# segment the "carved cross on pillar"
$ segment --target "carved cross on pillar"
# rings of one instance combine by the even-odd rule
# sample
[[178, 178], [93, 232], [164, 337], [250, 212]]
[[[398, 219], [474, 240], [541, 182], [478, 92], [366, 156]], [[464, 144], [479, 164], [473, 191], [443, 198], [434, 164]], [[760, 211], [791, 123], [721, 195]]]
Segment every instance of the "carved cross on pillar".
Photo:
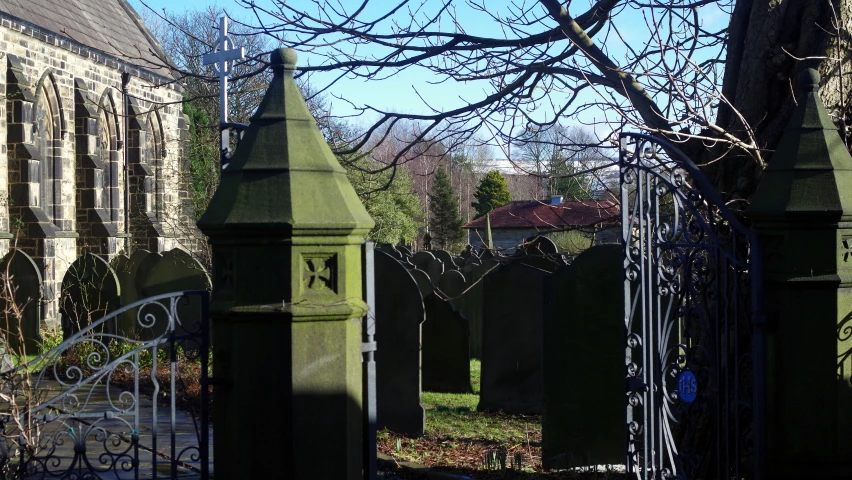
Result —
[[326, 260], [316, 258], [306, 260], [306, 269], [304, 275], [304, 279], [306, 283], [306, 287], [310, 289], [329, 287], [331, 280], [331, 271]]
[[214, 51], [202, 56], [202, 64], [207, 65], [213, 64], [220, 81], [220, 130], [221, 134], [220, 147], [222, 169], [226, 166], [227, 155], [230, 147], [230, 139], [229, 130], [223, 126], [228, 122], [228, 76], [231, 71], [233, 61], [244, 58], [244, 47], [236, 48], [228, 35], [228, 26], [227, 17], [222, 16], [220, 20], [220, 34], [214, 46]]

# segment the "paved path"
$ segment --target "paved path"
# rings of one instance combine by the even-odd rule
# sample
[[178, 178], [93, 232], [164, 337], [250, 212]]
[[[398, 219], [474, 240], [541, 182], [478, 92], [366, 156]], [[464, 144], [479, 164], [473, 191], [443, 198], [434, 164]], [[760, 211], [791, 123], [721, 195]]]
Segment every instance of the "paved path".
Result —
[[[150, 395], [141, 394], [137, 413], [131, 397], [121, 395], [124, 390], [113, 386], [108, 391], [105, 385], [97, 384], [77, 390], [75, 398], [68, 398], [65, 403], [56, 405], [62, 412], [74, 412], [73, 416], [63, 415], [44, 424], [41, 434], [41, 449], [36, 457], [43, 459], [39, 466], [48, 473], [44, 478], [59, 478], [67, 475], [70, 468], [74, 472], [92, 472], [103, 479], [169, 479], [173, 468], [170, 458], [178, 458], [181, 462], [174, 467], [177, 478], [197, 478], [200, 466], [198, 458], [199, 432], [200, 427], [189, 413], [176, 409], [174, 413], [174, 429], [172, 429], [172, 409], [161, 404], [154, 406]], [[40, 389], [40, 403], [59, 395], [63, 390], [57, 381], [44, 381]], [[212, 425], [207, 436], [211, 477], [213, 472]], [[133, 448], [131, 438], [134, 430], [138, 432], [139, 440], [137, 448]], [[133, 468], [133, 458], [138, 459], [138, 468]], [[1, 410], [8, 412], [8, 404]], [[7, 437], [10, 432], [7, 426]]]

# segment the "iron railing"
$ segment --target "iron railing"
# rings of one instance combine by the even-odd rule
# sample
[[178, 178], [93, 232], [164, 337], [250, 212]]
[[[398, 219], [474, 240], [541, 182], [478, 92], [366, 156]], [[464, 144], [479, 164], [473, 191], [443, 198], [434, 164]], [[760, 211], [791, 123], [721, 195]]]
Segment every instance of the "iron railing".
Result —
[[[0, 402], [4, 413], [0, 414], [0, 465], [5, 478], [72, 478], [101, 479], [176, 478], [180, 475], [192, 474], [204, 479], [210, 478], [210, 451], [208, 375], [210, 340], [207, 291], [184, 291], [154, 296], [128, 305], [92, 323], [33, 361], [0, 375]], [[179, 356], [199, 365], [200, 404], [195, 415], [179, 411], [176, 401], [178, 390], [186, 387], [178, 362]], [[116, 331], [114, 326], [117, 318], [135, 312], [134, 331]], [[179, 314], [192, 302], [200, 308], [198, 318], [182, 319]], [[166, 362], [167, 382], [163, 384], [156, 374], [161, 370], [161, 359]], [[150, 367], [142, 368], [144, 358]]]
[[760, 261], [755, 233], [741, 224], [696, 166], [671, 143], [647, 135], [624, 133], [620, 139], [620, 176], [625, 275], [624, 292], [627, 345], [627, 468], [631, 475], [642, 480], [715, 478], [758, 479], [762, 477], [763, 425], [763, 352]]

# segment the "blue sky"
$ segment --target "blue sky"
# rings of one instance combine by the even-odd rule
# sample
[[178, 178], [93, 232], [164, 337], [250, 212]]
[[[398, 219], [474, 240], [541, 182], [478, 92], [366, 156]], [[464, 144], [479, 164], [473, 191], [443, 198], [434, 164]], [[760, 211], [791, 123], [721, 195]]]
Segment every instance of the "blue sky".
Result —
[[[466, 102], [481, 99], [485, 94], [480, 86], [461, 83], [448, 83], [433, 85], [427, 83], [430, 77], [424, 69], [411, 68], [389, 79], [378, 81], [367, 81], [356, 79], [341, 81], [330, 90], [331, 94], [343, 97], [356, 104], [365, 104], [384, 110], [408, 113], [430, 113], [427, 106], [418, 97], [418, 93], [436, 108], [446, 110], [462, 105]], [[203, 9], [212, 4], [227, 8], [231, 14], [244, 19], [250, 18], [247, 12], [230, 0], [143, 0], [151, 7], [157, 10], [179, 11], [189, 9]], [[647, 40], [649, 34], [641, 11], [629, 12], [621, 32], [626, 41], [638, 45]], [[464, 27], [468, 33], [486, 36], [503, 37], [503, 33], [490, 21], [469, 21]], [[711, 9], [704, 8], [699, 13], [702, 22], [707, 29], [721, 29], [727, 20], [724, 13]], [[384, 0], [373, 0], [363, 16], [367, 18], [397, 2], [388, 2]], [[594, 108], [583, 113], [581, 119], [585, 123], [602, 120], [607, 112]], [[352, 112], [346, 103], [332, 98], [335, 114], [346, 114]], [[456, 1], [455, 5], [462, 20], [473, 17], [474, 12], [468, 12], [464, 1]], [[494, 6], [494, 11], [504, 12], [508, 0], [479, 0]], [[288, 0], [288, 5], [315, 10], [313, 2], [302, 0]], [[581, 12], [591, 0], [573, 0], [571, 12]], [[317, 58], [305, 53], [300, 53], [300, 64], [317, 63]], [[325, 77], [316, 73], [312, 83], [322, 85]], [[545, 105], [537, 115], [545, 116], [554, 112]], [[140, 10], [144, 9], [139, 0], [130, 0], [134, 7]], [[606, 128], [601, 128], [596, 133], [602, 137], [609, 134]], [[342, 4], [349, 6], [362, 1], [341, 0]], [[585, 89], [589, 98], [596, 96], [590, 89]], [[269, 4], [270, 0], [257, 0], [260, 5]], [[525, 0], [527, 5], [535, 5], [536, 0]], [[614, 48], [610, 54], [616, 57], [619, 53]], [[422, 2], [417, 0], [411, 5], [418, 5]], [[515, 0], [514, 5], [525, 3]]]

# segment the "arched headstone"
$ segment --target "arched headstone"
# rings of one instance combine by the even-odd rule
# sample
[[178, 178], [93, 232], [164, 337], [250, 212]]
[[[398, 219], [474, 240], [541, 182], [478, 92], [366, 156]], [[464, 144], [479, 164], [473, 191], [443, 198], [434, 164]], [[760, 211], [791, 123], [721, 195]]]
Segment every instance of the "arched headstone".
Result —
[[466, 290], [464, 295], [465, 299], [459, 306], [463, 315], [469, 320], [470, 334], [470, 352], [471, 358], [482, 359], [482, 332], [484, 309], [483, 297], [485, 276], [499, 268], [500, 264], [494, 260], [486, 259], [479, 265], [474, 266], [466, 275], [467, 282], [465, 286]]
[[[120, 304], [120, 286], [116, 274], [106, 261], [100, 257], [91, 253], [87, 253], [71, 264], [63, 279], [60, 305], [61, 325], [65, 339], [118, 308]], [[103, 325], [102, 331], [109, 333], [116, 333], [116, 322], [109, 322]]]
[[421, 294], [421, 297], [425, 299], [427, 297], [432, 294], [434, 288], [428, 274], [426, 274], [423, 270], [417, 269], [413, 269], [409, 271], [412, 277], [416, 282]]
[[443, 264], [445, 270], [452, 270], [458, 268], [453, 257], [450, 253], [444, 250], [434, 250], [430, 253], [433, 253], [436, 259], [440, 260]]
[[[181, 291], [196, 290], [209, 290], [211, 286], [210, 278], [202, 265], [189, 254], [179, 249], [173, 249], [162, 254], [162, 259], [154, 263], [144, 280], [142, 290], [142, 294], [145, 298], [157, 295]], [[177, 313], [180, 324], [176, 327], [177, 332], [182, 329], [193, 330], [201, 316], [202, 306], [200, 297], [191, 297], [178, 303]], [[158, 336], [165, 326], [159, 323], [166, 316], [159, 316], [157, 324], [151, 329], [151, 333]]]
[[473, 392], [470, 379], [469, 330], [468, 322], [439, 291], [433, 291], [423, 299], [427, 319], [422, 326], [422, 387], [424, 391], [452, 393], [469, 393]]
[[[39, 353], [42, 338], [40, 334], [42, 291], [43, 286], [42, 279], [38, 266], [32, 258], [21, 250], [12, 249], [0, 262], [0, 287], [1, 297], [0, 305], [4, 309], [0, 313], [0, 326], [7, 341], [8, 352], [14, 355], [31, 355]], [[7, 302], [8, 299], [13, 299], [14, 306]]]
[[466, 286], [465, 276], [457, 270], [450, 270], [445, 272], [439, 277], [437, 285], [439, 290], [441, 290], [454, 304], [458, 309], [458, 305], [463, 302], [463, 293], [465, 292]]
[[444, 264], [440, 259], [435, 259], [427, 265], [425, 271], [429, 276], [432, 281], [434, 286], [436, 286], [438, 280], [445, 270]]
[[485, 277], [481, 386], [479, 411], [502, 411], [508, 413], [540, 414], [543, 406], [542, 381], [542, 295], [543, 281], [548, 272], [518, 263], [503, 266]]
[[431, 252], [425, 251], [421, 251], [414, 254], [411, 258], [411, 263], [417, 268], [424, 271], [428, 271], [428, 265], [435, 260], [435, 256]]
[[[122, 306], [126, 306], [143, 298], [140, 286], [142, 282], [137, 281], [140, 275], [140, 269], [144, 269], [144, 276], [162, 256], [153, 254], [146, 250], [140, 249], [133, 252], [130, 256], [120, 255], [113, 260], [112, 265], [120, 285], [120, 301]], [[128, 338], [138, 339], [141, 327], [138, 322], [136, 311], [128, 311], [118, 316], [117, 322], [117, 333]], [[155, 261], [149, 260], [152, 255]]]
[[520, 262], [549, 272], [553, 272], [567, 264], [559, 253], [559, 248], [550, 238], [542, 236], [537, 236], [525, 244], [523, 248], [519, 250], [518, 257]]
[[[593, 464], [612, 464], [624, 460], [624, 433], [625, 334], [623, 296], [621, 292], [624, 287], [623, 253], [621, 245], [601, 245], [590, 248], [578, 256], [572, 264], [559, 270], [545, 280], [545, 301], [543, 357], [544, 361], [543, 373], [545, 406], [542, 424], [542, 455], [544, 467], [549, 469], [582, 466], [576, 462], [586, 458]], [[574, 453], [573, 462], [569, 462], [567, 453]]]
[[421, 367], [420, 363], [421, 325], [425, 319], [424, 305], [417, 283], [405, 267], [385, 252], [375, 252], [376, 316], [376, 340], [378, 347], [375, 355], [378, 368], [376, 372], [377, 404], [377, 429], [387, 428], [396, 433], [417, 436], [423, 435], [425, 428], [425, 412], [421, 404]]

